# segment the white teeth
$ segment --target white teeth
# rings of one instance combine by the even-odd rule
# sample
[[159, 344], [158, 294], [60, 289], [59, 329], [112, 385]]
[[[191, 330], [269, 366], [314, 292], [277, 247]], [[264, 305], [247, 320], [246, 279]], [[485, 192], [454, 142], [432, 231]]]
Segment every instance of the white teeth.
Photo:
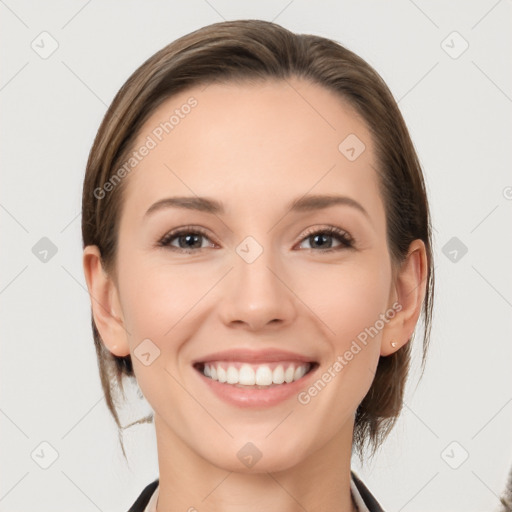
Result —
[[226, 372], [223, 368], [219, 366], [217, 369], [217, 373], [218, 381], [222, 383], [226, 382], [227, 378]]
[[269, 386], [273, 384], [277, 384], [290, 383], [303, 377], [309, 370], [311, 366], [308, 362], [300, 365], [288, 363], [284, 365], [280, 364], [272, 371], [268, 365], [258, 365], [242, 364], [239, 369], [234, 365], [227, 363], [209, 363], [204, 365], [203, 373], [205, 376], [222, 383], [233, 384], [239, 384], [249, 386]]
[[251, 366], [244, 364], [240, 369], [238, 377], [238, 383], [245, 385], [254, 385], [256, 381], [255, 373]]
[[272, 379], [273, 383], [277, 384], [281, 384], [285, 381], [285, 377], [284, 370], [282, 365], [278, 365], [274, 370], [272, 375]]
[[304, 376], [305, 372], [305, 370], [303, 366], [296, 368], [294, 375], [294, 380], [297, 380]]
[[234, 384], [238, 383], [239, 377], [239, 373], [235, 367], [229, 366], [227, 370], [227, 375], [226, 382], [229, 384]]
[[285, 372], [285, 382], [288, 383], [292, 382], [294, 379], [294, 372], [295, 370], [293, 366], [289, 366]]
[[259, 385], [268, 386], [272, 384], [272, 372], [268, 366], [259, 366], [256, 372], [256, 384]]

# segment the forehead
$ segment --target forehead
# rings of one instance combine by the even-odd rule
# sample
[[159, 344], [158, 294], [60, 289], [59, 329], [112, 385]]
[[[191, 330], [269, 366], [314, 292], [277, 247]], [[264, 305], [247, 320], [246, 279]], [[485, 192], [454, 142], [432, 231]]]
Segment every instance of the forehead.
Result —
[[[274, 199], [283, 205], [289, 199], [311, 193], [329, 193], [336, 190], [367, 204], [370, 210], [378, 193], [373, 146], [370, 133], [364, 122], [347, 102], [323, 87], [298, 79], [241, 84], [232, 83], [193, 87], [164, 101], [142, 126], [134, 145], [134, 151], [144, 146], [150, 147], [129, 175], [125, 201], [140, 209], [167, 195], [202, 195], [213, 196], [226, 203], [238, 202], [240, 207], [254, 208], [253, 197], [265, 197], [267, 204]], [[374, 215], [383, 212], [376, 203]]]

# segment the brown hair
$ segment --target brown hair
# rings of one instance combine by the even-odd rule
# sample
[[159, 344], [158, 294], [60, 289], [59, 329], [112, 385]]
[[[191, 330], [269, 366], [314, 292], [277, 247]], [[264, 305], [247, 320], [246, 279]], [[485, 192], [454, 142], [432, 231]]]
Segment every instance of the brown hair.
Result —
[[[114, 277], [117, 240], [125, 179], [100, 199], [94, 191], [104, 187], [127, 157], [143, 123], [165, 99], [188, 88], [202, 84], [274, 80], [285, 80], [291, 77], [306, 79], [335, 93], [350, 104], [364, 120], [372, 134], [378, 164], [379, 184], [386, 210], [387, 240], [394, 271], [404, 261], [411, 241], [421, 239], [426, 246], [427, 268], [426, 296], [423, 303], [424, 331], [421, 367], [423, 371], [430, 337], [434, 284], [430, 215], [422, 171], [405, 123], [389, 89], [374, 69], [360, 57], [334, 41], [318, 36], [293, 33], [274, 23], [258, 20], [238, 20], [218, 23], [201, 28], [176, 40], [153, 55], [132, 74], [116, 95], [100, 126], [89, 155], [83, 188], [82, 209], [82, 227], [83, 245], [98, 245], [105, 270]], [[375, 377], [370, 389], [357, 410], [354, 431], [354, 444], [361, 458], [365, 445], [370, 446], [372, 456], [393, 426], [402, 408], [404, 386], [409, 370], [411, 347], [410, 341], [390, 356], [380, 358]], [[130, 356], [116, 357], [106, 348], [92, 318], [92, 325], [101, 381], [107, 405], [116, 422], [123, 451], [121, 426], [114, 401], [116, 385], [121, 389], [124, 400], [123, 376], [135, 378]], [[151, 420], [152, 415], [132, 424]]]

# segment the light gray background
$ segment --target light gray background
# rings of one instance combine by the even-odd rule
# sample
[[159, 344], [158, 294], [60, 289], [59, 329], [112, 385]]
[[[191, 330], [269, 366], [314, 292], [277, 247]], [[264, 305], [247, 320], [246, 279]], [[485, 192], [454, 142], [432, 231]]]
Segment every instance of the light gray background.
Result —
[[[28, 2], [0, 0], [1, 102], [1, 163], [0, 216], [2, 235], [0, 290], [1, 352], [0, 448], [1, 452], [0, 511], [126, 511], [145, 485], [158, 476], [154, 425], [134, 426], [124, 437], [131, 466], [126, 466], [117, 441], [117, 434], [102, 397], [90, 326], [90, 307], [82, 270], [80, 222], [81, 188], [87, 155], [106, 108], [131, 72], [156, 51], [183, 34], [223, 19], [257, 18], [275, 21], [294, 31], [329, 36], [354, 50], [379, 71], [397, 97], [426, 174], [434, 223], [437, 288], [431, 353], [424, 379], [416, 387], [417, 357], [402, 416], [392, 435], [373, 462], [361, 468], [355, 459], [353, 466], [387, 511], [495, 511], [512, 460], [511, 311], [512, 306], [510, 216], [512, 205], [511, 146], [512, 136], [511, 1], [337, 1], [309, 2], [294, 0], [249, 2], [207, 1], [174, 2], [105, 0]], [[43, 263], [31, 250], [42, 237], [50, 238], [58, 252]], [[147, 403], [133, 392], [133, 406], [124, 411], [123, 420], [135, 419], [149, 411]], [[58, 49], [45, 60], [31, 46], [50, 49], [51, 39], [39, 35], [45, 30], [58, 42]], [[469, 249], [454, 259], [449, 242], [454, 236]], [[50, 463], [53, 449], [40, 443], [48, 442], [59, 456], [47, 470], [39, 466]], [[207, 503], [198, 499], [197, 510], [207, 510]], [[456, 59], [466, 40], [470, 47]]]

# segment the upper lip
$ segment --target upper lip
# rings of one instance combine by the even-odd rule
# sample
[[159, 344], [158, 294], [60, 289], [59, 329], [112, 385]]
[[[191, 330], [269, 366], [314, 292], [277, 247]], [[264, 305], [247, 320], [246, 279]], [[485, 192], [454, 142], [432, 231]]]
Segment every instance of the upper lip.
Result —
[[246, 349], [230, 349], [209, 354], [196, 360], [191, 364], [206, 363], [216, 361], [235, 361], [253, 363], [259, 363], [285, 361], [315, 362], [311, 357], [289, 351], [285, 351], [276, 349], [254, 350]]

